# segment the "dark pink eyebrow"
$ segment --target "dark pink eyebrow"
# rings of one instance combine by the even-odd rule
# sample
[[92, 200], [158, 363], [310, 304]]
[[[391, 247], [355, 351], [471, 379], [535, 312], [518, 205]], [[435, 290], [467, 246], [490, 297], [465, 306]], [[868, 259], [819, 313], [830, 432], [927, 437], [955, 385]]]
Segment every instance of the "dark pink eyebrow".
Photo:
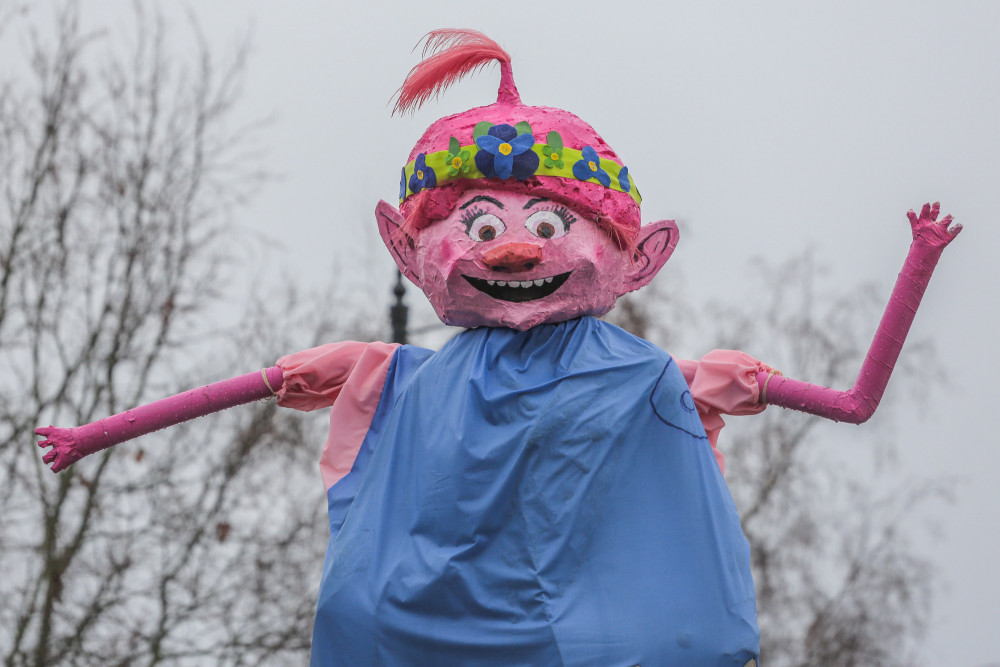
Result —
[[538, 203], [548, 201], [550, 200], [547, 198], [535, 198], [528, 201], [523, 208], [524, 211]]
[[501, 202], [491, 197], [483, 195], [477, 195], [459, 207], [461, 211], [466, 208], [472, 204], [479, 201], [487, 201], [493, 204], [499, 208], [504, 210], [504, 207]]

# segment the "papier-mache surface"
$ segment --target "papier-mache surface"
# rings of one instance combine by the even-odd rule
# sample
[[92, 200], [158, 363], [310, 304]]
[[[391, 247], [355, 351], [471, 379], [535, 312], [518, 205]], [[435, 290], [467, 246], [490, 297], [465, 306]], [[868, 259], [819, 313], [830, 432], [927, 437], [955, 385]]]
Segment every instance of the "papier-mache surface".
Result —
[[[558, 132], [564, 146], [577, 150], [590, 147], [601, 160], [621, 164], [622, 160], [600, 135], [591, 126], [571, 112], [556, 108], [498, 102], [494, 104], [476, 108], [439, 119], [428, 128], [410, 153], [407, 162], [413, 162], [420, 155], [446, 150], [453, 136], [463, 145], [471, 143], [475, 126], [481, 122], [512, 125], [522, 122], [529, 123], [536, 144], [543, 145], [550, 132]], [[638, 203], [628, 194], [610, 189], [593, 180], [582, 180], [547, 175], [543, 167], [534, 177], [525, 181], [490, 179], [490, 184], [503, 188], [512, 184], [526, 192], [554, 195], [565, 201], [571, 201], [579, 208], [596, 218], [603, 216], [617, 220], [637, 231], [641, 223]], [[432, 198], [424, 204], [423, 213], [429, 221], [445, 217], [450, 210], [446, 207], [439, 207]], [[400, 208], [406, 215], [410, 212], [410, 198]]]

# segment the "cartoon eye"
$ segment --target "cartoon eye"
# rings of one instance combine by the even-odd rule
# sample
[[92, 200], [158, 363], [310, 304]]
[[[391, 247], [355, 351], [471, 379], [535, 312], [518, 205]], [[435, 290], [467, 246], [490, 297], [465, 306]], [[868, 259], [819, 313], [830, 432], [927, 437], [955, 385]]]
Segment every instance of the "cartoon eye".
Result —
[[493, 214], [483, 213], [470, 220], [467, 224], [467, 234], [473, 240], [477, 242], [493, 240], [505, 232], [506, 228], [502, 220]]
[[553, 210], [542, 210], [534, 213], [527, 218], [525, 225], [530, 232], [536, 236], [545, 239], [557, 238], [562, 236], [566, 233], [568, 226], [563, 217]]

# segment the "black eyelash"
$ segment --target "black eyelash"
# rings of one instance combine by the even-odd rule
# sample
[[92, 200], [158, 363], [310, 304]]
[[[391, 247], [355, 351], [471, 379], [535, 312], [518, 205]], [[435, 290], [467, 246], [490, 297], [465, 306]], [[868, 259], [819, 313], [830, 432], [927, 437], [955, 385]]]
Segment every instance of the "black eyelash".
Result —
[[568, 231], [571, 225], [577, 221], [577, 218], [569, 211], [567, 207], [560, 205], [556, 205], [543, 209], [555, 213], [562, 221], [564, 225], [564, 229]]
[[460, 222], [465, 225], [466, 233], [469, 233], [472, 225], [476, 218], [477, 218], [486, 212], [480, 208], [472, 208], [465, 212], [460, 219]]

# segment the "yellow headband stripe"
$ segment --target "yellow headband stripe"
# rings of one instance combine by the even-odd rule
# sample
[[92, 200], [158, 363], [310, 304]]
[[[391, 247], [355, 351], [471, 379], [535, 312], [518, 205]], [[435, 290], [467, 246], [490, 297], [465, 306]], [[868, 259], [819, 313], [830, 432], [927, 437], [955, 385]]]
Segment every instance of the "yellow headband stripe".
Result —
[[[476, 166], [474, 156], [481, 149], [475, 144], [460, 147], [457, 155], [468, 151], [468, 158], [463, 160], [454, 153], [448, 150], [425, 154], [425, 167], [434, 171], [437, 185], [464, 179], [487, 178]], [[553, 176], [578, 180], [573, 171], [573, 165], [584, 159], [582, 151], [571, 148], [562, 148], [557, 157], [563, 164], [562, 168], [555, 164], [551, 167], [546, 167], [546, 159], [553, 156], [542, 153], [546, 144], [535, 143], [531, 150], [539, 156], [539, 165], [533, 176]], [[621, 187], [620, 177], [623, 166], [608, 158], [600, 158], [600, 166], [610, 177], [609, 188], [621, 192], [627, 192], [637, 204], [641, 204], [641, 197], [630, 175], [626, 172], [630, 188], [628, 192]], [[403, 170], [400, 203], [413, 194], [408, 184], [415, 170], [416, 160], [409, 162]], [[590, 178], [586, 181], [600, 184], [596, 178]], [[468, 171], [463, 170], [467, 165]]]

